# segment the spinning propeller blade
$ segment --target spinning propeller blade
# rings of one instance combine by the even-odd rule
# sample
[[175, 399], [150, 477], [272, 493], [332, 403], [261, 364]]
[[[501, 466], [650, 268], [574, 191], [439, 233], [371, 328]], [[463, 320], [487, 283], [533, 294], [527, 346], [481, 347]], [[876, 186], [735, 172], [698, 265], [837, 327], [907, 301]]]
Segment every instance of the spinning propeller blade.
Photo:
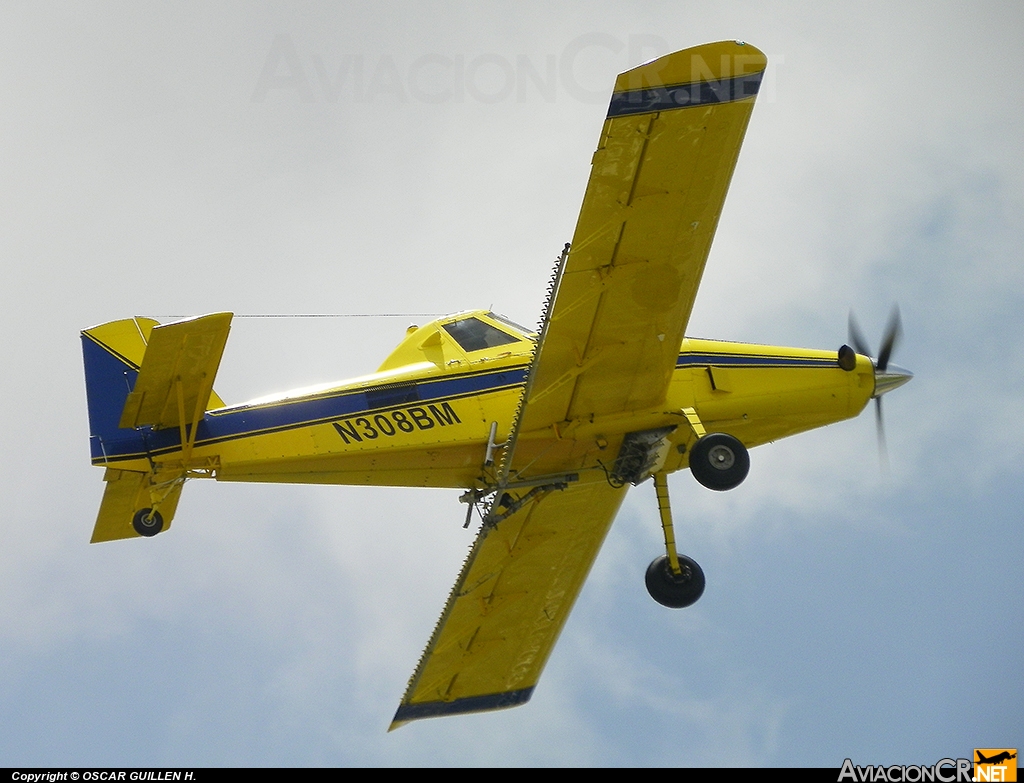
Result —
[[891, 314], [877, 362], [877, 367], [880, 371], [885, 372], [888, 366], [889, 359], [896, 343], [901, 336], [902, 332], [901, 321], [898, 306], [894, 306], [893, 310]]
[[873, 354], [858, 326], [852, 310], [849, 315], [849, 327], [848, 325], [849, 340], [858, 353], [869, 357]]
[[[888, 469], [889, 464], [882, 411], [882, 395], [908, 382], [914, 374], [894, 364], [890, 366], [889, 360], [902, 334], [902, 326], [898, 306], [894, 306], [881, 343], [881, 349], [877, 358], [872, 358], [875, 374], [875, 390], [872, 396], [875, 400], [876, 422], [880, 460], [884, 468]], [[858, 353], [871, 357], [872, 352], [857, 324], [852, 311], [849, 316], [849, 340]]]

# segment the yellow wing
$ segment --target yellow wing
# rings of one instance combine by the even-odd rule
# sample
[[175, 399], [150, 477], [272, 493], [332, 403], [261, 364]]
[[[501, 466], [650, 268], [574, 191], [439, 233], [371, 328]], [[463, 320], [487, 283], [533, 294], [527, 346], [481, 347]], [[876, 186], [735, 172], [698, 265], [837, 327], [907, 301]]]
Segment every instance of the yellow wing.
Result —
[[[652, 408], [664, 399], [766, 60], [755, 48], [732, 41], [678, 52], [622, 74], [617, 80], [570, 251], [560, 262], [517, 418], [506, 448], [496, 493], [501, 499], [489, 513], [391, 726], [421, 718], [514, 706], [528, 700], [625, 494], [594, 470], [578, 474], [587, 478], [558, 491], [549, 484], [506, 492], [511, 468], [520, 480], [539, 454], [545, 454], [544, 471], [548, 477], [594, 466], [590, 449], [607, 447], [614, 455], [623, 435], [610, 434], [604, 447], [562, 440], [557, 425], [562, 422]], [[516, 464], [515, 442], [520, 433], [530, 433], [531, 453]]]
[[549, 303], [517, 430], [526, 432], [589, 416], [650, 408], [664, 399], [757, 91], [767, 60], [755, 47], [734, 42], [720, 42], [677, 52], [621, 74], [617, 80], [569, 253]]
[[[602, 478], [598, 483], [570, 484], [564, 490], [540, 489], [512, 514], [493, 525], [484, 524], [391, 724], [391, 730], [416, 719], [517, 706], [528, 701], [626, 492], [612, 487]], [[529, 493], [524, 489], [514, 498], [521, 500]]]

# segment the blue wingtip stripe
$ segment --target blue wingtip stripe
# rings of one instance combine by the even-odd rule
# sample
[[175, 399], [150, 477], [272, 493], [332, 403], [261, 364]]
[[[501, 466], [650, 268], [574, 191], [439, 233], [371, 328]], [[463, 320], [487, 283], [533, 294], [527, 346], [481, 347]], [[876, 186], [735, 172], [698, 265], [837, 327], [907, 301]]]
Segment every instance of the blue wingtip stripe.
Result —
[[757, 96], [763, 75], [763, 70], [730, 78], [710, 81], [704, 80], [690, 83], [629, 90], [613, 93], [606, 118], [678, 109], [711, 104], [732, 102]]
[[463, 698], [448, 702], [438, 701], [414, 704], [404, 704], [399, 707], [393, 719], [393, 723], [402, 723], [420, 719], [495, 710], [518, 706], [529, 701], [535, 689], [531, 687], [514, 691]]

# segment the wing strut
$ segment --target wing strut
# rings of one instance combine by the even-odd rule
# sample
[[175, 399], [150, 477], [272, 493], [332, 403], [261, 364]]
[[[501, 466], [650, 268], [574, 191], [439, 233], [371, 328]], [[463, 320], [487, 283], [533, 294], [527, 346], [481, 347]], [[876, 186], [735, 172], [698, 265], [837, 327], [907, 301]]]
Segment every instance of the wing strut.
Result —
[[566, 242], [550, 279], [540, 327], [524, 389], [511, 429], [506, 446], [503, 450], [497, 484], [500, 489], [506, 486], [515, 448], [519, 435], [523, 412], [529, 400], [536, 376], [536, 370], [550, 323], [551, 312], [565, 268], [571, 245]]

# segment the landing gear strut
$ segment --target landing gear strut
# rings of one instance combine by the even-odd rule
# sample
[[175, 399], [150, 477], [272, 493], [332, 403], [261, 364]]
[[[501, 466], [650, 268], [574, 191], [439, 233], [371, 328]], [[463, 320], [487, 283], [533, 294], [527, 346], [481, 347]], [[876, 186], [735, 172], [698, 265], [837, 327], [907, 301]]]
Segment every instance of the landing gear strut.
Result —
[[705, 586], [705, 579], [703, 571], [695, 561], [688, 557], [677, 555], [670, 509], [666, 473], [655, 473], [653, 476], [665, 540], [666, 554], [655, 559], [646, 570], [645, 582], [649, 593], [654, 600], [663, 605], [672, 608], [682, 608], [692, 605], [702, 596]]

